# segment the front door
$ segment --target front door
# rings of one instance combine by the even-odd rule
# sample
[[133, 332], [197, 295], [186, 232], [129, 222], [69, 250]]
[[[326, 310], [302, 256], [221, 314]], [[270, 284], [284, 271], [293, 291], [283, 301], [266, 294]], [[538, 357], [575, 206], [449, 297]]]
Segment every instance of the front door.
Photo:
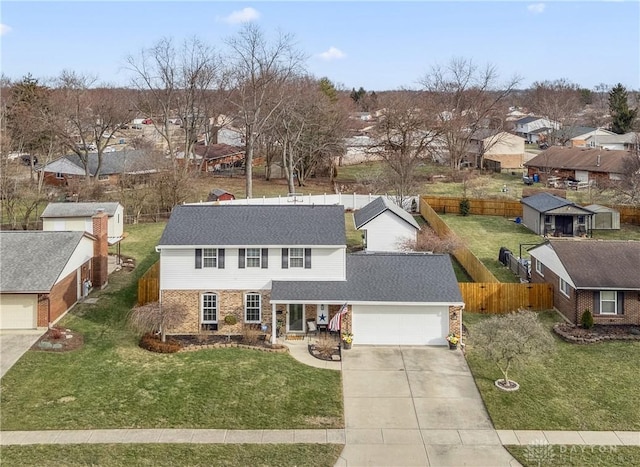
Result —
[[300, 304], [288, 304], [288, 309], [287, 332], [304, 332], [304, 305]]
[[555, 223], [556, 231], [565, 236], [573, 236], [573, 216], [555, 216]]

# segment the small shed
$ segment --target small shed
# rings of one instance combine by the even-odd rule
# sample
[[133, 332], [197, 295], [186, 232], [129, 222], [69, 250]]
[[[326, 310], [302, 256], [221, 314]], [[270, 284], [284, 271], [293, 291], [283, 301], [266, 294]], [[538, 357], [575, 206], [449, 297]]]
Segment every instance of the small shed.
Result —
[[595, 230], [620, 230], [620, 213], [614, 209], [609, 207], [595, 204], [591, 204], [585, 208], [595, 213], [593, 217], [593, 224], [592, 228]]
[[219, 201], [234, 200], [235, 196], [231, 193], [225, 190], [216, 188], [211, 191], [208, 196], [207, 201]]

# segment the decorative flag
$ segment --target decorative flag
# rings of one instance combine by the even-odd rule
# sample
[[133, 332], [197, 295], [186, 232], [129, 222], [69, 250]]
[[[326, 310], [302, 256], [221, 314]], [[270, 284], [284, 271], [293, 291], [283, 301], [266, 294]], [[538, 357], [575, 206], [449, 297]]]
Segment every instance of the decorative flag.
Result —
[[348, 312], [347, 303], [345, 303], [341, 308], [337, 314], [333, 317], [329, 323], [328, 329], [331, 331], [340, 331], [341, 327], [341, 324], [342, 316]]

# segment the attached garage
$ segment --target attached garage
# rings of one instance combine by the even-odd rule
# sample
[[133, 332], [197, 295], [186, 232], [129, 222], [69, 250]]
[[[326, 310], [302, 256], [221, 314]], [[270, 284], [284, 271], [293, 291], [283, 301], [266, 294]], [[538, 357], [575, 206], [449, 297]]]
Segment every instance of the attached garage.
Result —
[[35, 329], [37, 326], [37, 294], [0, 294], [0, 330]]
[[357, 342], [361, 344], [392, 345], [446, 345], [445, 338], [449, 331], [448, 307], [442, 306], [410, 306], [404, 305], [392, 306], [370, 305], [360, 305], [352, 304], [352, 322], [353, 334], [357, 336]]

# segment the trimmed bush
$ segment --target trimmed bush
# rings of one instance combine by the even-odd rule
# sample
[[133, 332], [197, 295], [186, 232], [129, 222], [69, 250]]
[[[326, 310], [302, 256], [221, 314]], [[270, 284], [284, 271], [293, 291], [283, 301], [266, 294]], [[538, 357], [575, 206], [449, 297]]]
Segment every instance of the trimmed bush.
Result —
[[174, 353], [179, 351], [182, 347], [180, 343], [172, 339], [167, 339], [167, 342], [162, 342], [158, 337], [153, 334], [147, 334], [143, 335], [140, 341], [140, 347], [144, 349], [152, 352], [161, 353]]
[[465, 198], [464, 198], [460, 201], [459, 206], [461, 216], [465, 216], [469, 215], [470, 209], [470, 203], [469, 199]]
[[237, 324], [237, 319], [235, 315], [226, 315], [224, 319], [224, 323], [228, 325], [233, 325]]
[[583, 328], [588, 329], [592, 328], [594, 324], [593, 316], [589, 309], [587, 307], [583, 313], [581, 317], [581, 324]]

